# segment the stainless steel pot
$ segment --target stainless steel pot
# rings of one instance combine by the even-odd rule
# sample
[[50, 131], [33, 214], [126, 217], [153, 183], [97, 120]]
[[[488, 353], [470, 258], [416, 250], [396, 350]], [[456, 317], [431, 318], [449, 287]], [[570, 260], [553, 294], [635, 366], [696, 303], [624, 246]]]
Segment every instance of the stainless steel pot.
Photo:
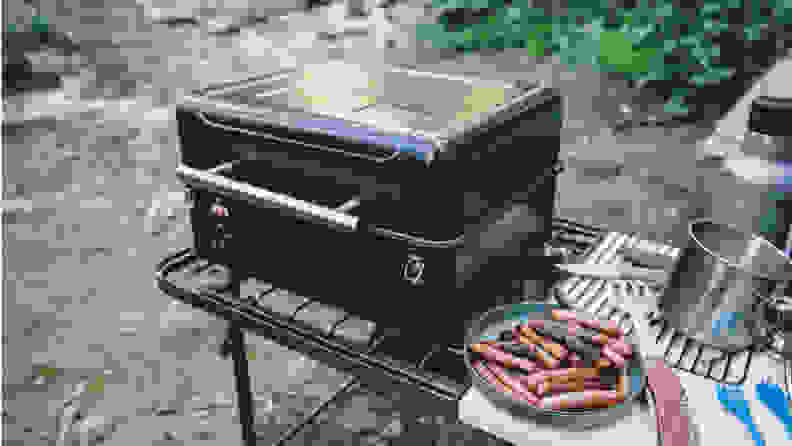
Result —
[[767, 337], [768, 329], [765, 314], [765, 303], [781, 283], [792, 278], [792, 260], [779, 249], [761, 237], [741, 231], [730, 225], [719, 224], [707, 219], [701, 219], [690, 222], [688, 230], [688, 244], [682, 252], [673, 272], [668, 286], [660, 298], [660, 307], [666, 320], [675, 328], [696, 340], [729, 351], [741, 350]]

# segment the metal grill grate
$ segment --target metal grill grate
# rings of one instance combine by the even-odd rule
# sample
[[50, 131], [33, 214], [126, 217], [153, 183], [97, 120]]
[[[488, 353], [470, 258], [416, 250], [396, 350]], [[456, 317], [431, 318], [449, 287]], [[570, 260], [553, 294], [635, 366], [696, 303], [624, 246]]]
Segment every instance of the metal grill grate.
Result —
[[[668, 365], [677, 369], [721, 383], [741, 384], [747, 376], [752, 356], [751, 349], [732, 353], [699, 343], [674, 330], [658, 313], [643, 316], [648, 318], [646, 322], [656, 337], [657, 344], [663, 347], [665, 352], [664, 356]], [[618, 292], [618, 298], [640, 299], [658, 291], [641, 282], [631, 281], [610, 281], [577, 277], [573, 277], [559, 284], [555, 290], [556, 297], [561, 303], [582, 311], [592, 313], [620, 324], [629, 333], [632, 329], [631, 316], [613, 302]], [[625, 261], [619, 253], [622, 248], [633, 248], [653, 253], [677, 257], [680, 249], [640, 239], [633, 235], [611, 232], [604, 236], [582, 261], [591, 264], [615, 264]]]

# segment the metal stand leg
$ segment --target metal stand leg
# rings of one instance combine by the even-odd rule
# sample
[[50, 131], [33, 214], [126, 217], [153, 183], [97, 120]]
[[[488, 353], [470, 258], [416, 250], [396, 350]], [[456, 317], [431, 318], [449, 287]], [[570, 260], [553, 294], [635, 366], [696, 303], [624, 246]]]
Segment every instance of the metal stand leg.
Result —
[[254, 413], [253, 398], [246, 354], [246, 348], [244, 340], [244, 334], [237, 321], [230, 321], [227, 331], [227, 342], [226, 346], [229, 347], [233, 362], [237, 399], [237, 403], [242, 430], [243, 446], [255, 446], [256, 442], [255, 433], [253, 428], [254, 424]]
[[[339, 389], [325, 400], [299, 423], [295, 425], [288, 431], [280, 437], [280, 439], [272, 446], [284, 446], [286, 442], [293, 438], [298, 433], [312, 422], [320, 413], [326, 409], [343, 394], [355, 388], [359, 384], [358, 377], [352, 376], [345, 381]], [[378, 346], [382, 339], [378, 339], [371, 347], [372, 350]]]
[[343, 384], [341, 388], [324, 401], [306, 417], [301, 422], [294, 426], [279, 439], [273, 446], [282, 446], [295, 435], [309, 424], [334, 401], [340, 396], [355, 386], [358, 382], [356, 377], [351, 377]]

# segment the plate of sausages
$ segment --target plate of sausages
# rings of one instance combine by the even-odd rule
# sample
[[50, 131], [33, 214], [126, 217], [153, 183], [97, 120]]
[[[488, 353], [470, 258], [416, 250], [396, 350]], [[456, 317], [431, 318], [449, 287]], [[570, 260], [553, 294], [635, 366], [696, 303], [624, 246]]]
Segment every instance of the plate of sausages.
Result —
[[571, 423], [588, 427], [607, 423], [631, 413], [632, 404], [641, 394], [646, 384], [645, 366], [637, 344], [632, 336], [626, 336], [619, 326], [587, 313], [566, 309], [558, 305], [526, 302], [501, 306], [487, 312], [471, 324], [467, 333], [465, 358], [474, 386], [496, 405], [516, 413], [551, 422]]

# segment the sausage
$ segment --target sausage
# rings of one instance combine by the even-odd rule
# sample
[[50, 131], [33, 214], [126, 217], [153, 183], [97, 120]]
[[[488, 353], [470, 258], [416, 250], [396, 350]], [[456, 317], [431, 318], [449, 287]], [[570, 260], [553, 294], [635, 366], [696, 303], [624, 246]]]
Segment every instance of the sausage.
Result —
[[[529, 375], [523, 375], [516, 377], [522, 384], [532, 391], [536, 392], [539, 385], [546, 382], [559, 383], [564, 383], [579, 380], [579, 377], [574, 377], [568, 378], [565, 376], [571, 369], [562, 369], [549, 371], [545, 370]], [[613, 378], [606, 376], [607, 380], [603, 381], [601, 376], [596, 375], [592, 372], [586, 372], [582, 374], [585, 382], [602, 384], [604, 386], [608, 386], [615, 383]]]
[[571, 376], [584, 378], [589, 377], [595, 377], [599, 376], [598, 371], [593, 368], [566, 368], [568, 369], [552, 370], [547, 370], [540, 372], [544, 375], [550, 377], [556, 377]]
[[526, 326], [521, 326], [521, 333], [531, 341], [536, 344], [541, 346], [544, 349], [552, 354], [556, 359], [561, 360], [565, 359], [568, 353], [568, 351], [564, 347], [557, 343], [551, 342], [540, 336], [531, 328]]
[[613, 351], [624, 357], [628, 357], [632, 356], [632, 347], [629, 343], [625, 342], [623, 338], [613, 339], [608, 342], [608, 345], [612, 351]]
[[578, 354], [574, 352], [570, 354], [569, 361], [571, 367], [573, 368], [577, 368], [582, 367], [585, 363], [585, 362]]
[[616, 387], [616, 391], [623, 396], [626, 396], [627, 388], [627, 378], [625, 374], [621, 374], [618, 378], [618, 382]]
[[609, 359], [605, 358], [602, 358], [595, 362], [595, 368], [598, 369], [604, 369], [609, 368], [613, 365]]
[[602, 353], [619, 368], [623, 367], [626, 363], [625, 358], [615, 352], [608, 345], [604, 345], [602, 349]]
[[526, 337], [523, 336], [519, 338], [521, 343], [528, 345], [532, 345], [534, 350], [543, 366], [548, 369], [554, 369], [559, 367], [560, 361], [544, 350], [538, 345], [532, 342]]
[[528, 372], [533, 372], [537, 367], [535, 362], [515, 357], [507, 353], [501, 351], [489, 345], [481, 344], [472, 344], [471, 350], [480, 355], [485, 359], [503, 364], [508, 367], [519, 368]]
[[540, 397], [544, 395], [555, 393], [559, 393], [582, 392], [588, 390], [609, 390], [608, 386], [598, 381], [590, 380], [576, 380], [571, 382], [563, 383], [549, 382], [543, 383], [538, 386], [537, 395]]
[[[600, 354], [600, 348], [591, 348], [591, 344], [597, 344], [599, 345], [611, 339], [600, 334], [598, 331], [579, 326], [576, 321], [568, 321], [567, 323], [545, 320], [528, 320], [523, 325], [532, 329], [538, 334], [542, 336], [551, 338], [559, 342], [569, 351], [573, 351], [584, 354], [589, 360], [595, 360], [599, 358]], [[601, 336], [600, 338], [596, 338], [592, 341], [592, 336]]]
[[612, 339], [608, 336], [603, 334], [598, 334], [589, 338], [591, 342], [592, 342], [599, 345], [607, 345], [611, 340]]
[[574, 321], [569, 321], [567, 325], [567, 331], [568, 335], [574, 336], [588, 343], [600, 345], [608, 343], [612, 341], [612, 338], [596, 330], [585, 327]]
[[577, 321], [577, 315], [574, 311], [555, 309], [551, 313], [551, 318], [556, 321]]
[[538, 401], [538, 397], [532, 392], [524, 386], [522, 384], [519, 380], [513, 378], [500, 366], [494, 363], [488, 363], [487, 366], [498, 379], [512, 389], [513, 395], [532, 404], [536, 404]]
[[525, 386], [533, 391], [535, 391], [538, 384], [547, 380], [548, 378], [544, 373], [546, 371], [540, 371], [530, 375], [523, 375], [516, 378]]
[[[562, 383], [550, 381], [543, 382], [538, 385], [536, 395], [540, 397], [552, 393], [580, 392], [585, 391], [586, 381], [582, 379]], [[589, 386], [591, 386], [590, 382]]]
[[[533, 323], [529, 326], [528, 324], [523, 324], [522, 329], [529, 328], [533, 330], [538, 334], [542, 336], [550, 337], [560, 342], [564, 341], [565, 337], [569, 336], [568, 328], [566, 324], [558, 323], [554, 321], [541, 321], [541, 323]], [[536, 321], [528, 321], [532, 323]]]
[[535, 329], [538, 328], [544, 327], [545, 325], [548, 321], [542, 320], [525, 320], [524, 322], [523, 320], [521, 325], [527, 327]]
[[594, 368], [567, 368], [569, 369], [553, 370], [549, 370], [543, 372], [550, 381], [557, 382], [567, 382], [579, 379], [599, 377], [599, 371]]
[[490, 369], [483, 361], [477, 360], [473, 361], [472, 365], [477, 372], [488, 382], [501, 391], [507, 394], [511, 395], [514, 393], [511, 387], [510, 387], [499, 379]]
[[597, 348], [584, 342], [576, 336], [570, 336], [565, 329], [558, 327], [546, 327], [542, 328], [536, 328], [535, 331], [540, 334], [552, 337], [564, 343], [567, 349], [567, 350], [578, 353], [588, 360], [595, 361], [599, 359], [601, 354], [600, 349]]
[[539, 359], [535, 349], [530, 345], [517, 342], [510, 342], [508, 343], [502, 343], [494, 344], [493, 346], [498, 349], [518, 357], [535, 361]]
[[615, 391], [593, 390], [587, 390], [582, 392], [569, 393], [543, 397], [538, 403], [539, 408], [553, 410], [561, 410], [573, 408], [602, 408], [611, 406], [619, 403], [623, 401], [624, 397]]
[[585, 327], [595, 329], [608, 336], [613, 337], [623, 337], [625, 334], [622, 329], [615, 324], [609, 321], [605, 321], [589, 319], [578, 319], [578, 322]]

